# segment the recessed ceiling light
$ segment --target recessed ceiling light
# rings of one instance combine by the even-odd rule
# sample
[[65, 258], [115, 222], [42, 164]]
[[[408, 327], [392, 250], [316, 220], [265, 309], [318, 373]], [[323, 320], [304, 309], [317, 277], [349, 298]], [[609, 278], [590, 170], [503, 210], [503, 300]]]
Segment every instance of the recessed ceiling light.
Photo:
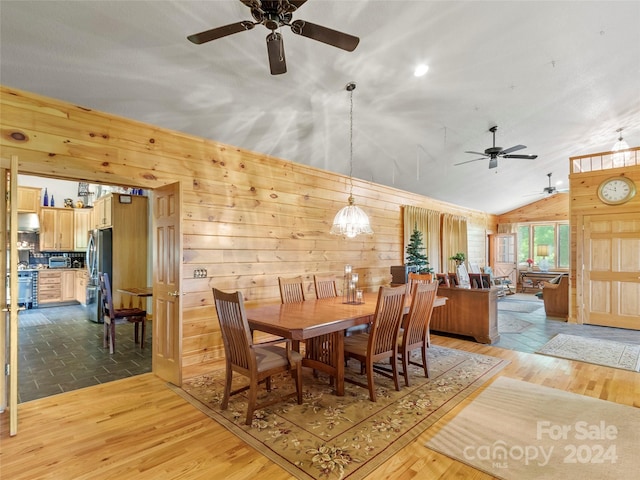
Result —
[[423, 76], [427, 73], [429, 69], [428, 65], [423, 64], [419, 64], [415, 69], [414, 72], [414, 76], [418, 77]]

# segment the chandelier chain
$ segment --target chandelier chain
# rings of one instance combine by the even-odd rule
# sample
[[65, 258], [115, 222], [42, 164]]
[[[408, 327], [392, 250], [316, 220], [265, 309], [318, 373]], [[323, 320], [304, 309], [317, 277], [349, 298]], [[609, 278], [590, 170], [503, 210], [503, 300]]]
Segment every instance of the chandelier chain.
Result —
[[349, 172], [350, 186], [350, 196], [352, 196], [353, 186], [352, 176], [353, 168], [353, 89], [349, 90], [350, 96], [350, 168]]

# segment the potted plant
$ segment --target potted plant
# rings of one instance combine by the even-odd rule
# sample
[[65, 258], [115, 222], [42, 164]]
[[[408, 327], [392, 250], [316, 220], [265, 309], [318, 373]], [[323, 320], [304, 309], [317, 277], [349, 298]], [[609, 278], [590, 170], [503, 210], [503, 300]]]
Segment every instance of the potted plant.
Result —
[[466, 259], [466, 256], [464, 252], [457, 252], [456, 254], [448, 258], [451, 260], [455, 260], [456, 266], [463, 264]]
[[406, 265], [411, 272], [422, 274], [433, 273], [433, 269], [429, 267], [429, 263], [427, 255], [423, 253], [426, 249], [423, 245], [423, 240], [422, 233], [415, 226], [411, 235], [409, 243], [406, 248]]

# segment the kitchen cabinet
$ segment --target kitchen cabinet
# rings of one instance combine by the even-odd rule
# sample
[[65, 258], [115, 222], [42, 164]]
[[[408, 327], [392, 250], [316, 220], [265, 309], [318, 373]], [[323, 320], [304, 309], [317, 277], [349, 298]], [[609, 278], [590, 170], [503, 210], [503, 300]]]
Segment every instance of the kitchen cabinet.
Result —
[[70, 251], [74, 249], [74, 209], [66, 208], [42, 207], [40, 213], [40, 251]]
[[86, 269], [80, 270], [75, 270], [75, 298], [80, 304], [85, 305], [87, 304], [86, 288], [88, 281], [88, 273]]
[[17, 202], [17, 212], [34, 213], [38, 213], [40, 206], [40, 199], [41, 189], [33, 187], [18, 187]]
[[77, 270], [69, 269], [50, 269], [38, 271], [38, 305], [44, 305], [52, 303], [71, 302], [76, 300], [76, 274]]
[[61, 273], [61, 302], [76, 301], [76, 290], [75, 286], [76, 276], [76, 270], [63, 270]]
[[38, 305], [44, 305], [50, 303], [62, 302], [62, 292], [61, 288], [62, 284], [62, 276], [61, 271], [51, 270], [41, 270], [38, 275]]
[[110, 194], [99, 198], [94, 201], [93, 208], [93, 227], [99, 229], [112, 227], [112, 215], [113, 195]]
[[90, 225], [91, 209], [74, 209], [74, 250], [79, 251], [86, 251], [88, 244]]

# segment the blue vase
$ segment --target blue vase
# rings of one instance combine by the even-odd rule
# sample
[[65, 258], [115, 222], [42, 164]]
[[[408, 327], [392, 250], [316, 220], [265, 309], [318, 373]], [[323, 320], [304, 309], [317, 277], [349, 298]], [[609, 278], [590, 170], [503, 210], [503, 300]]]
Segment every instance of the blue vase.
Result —
[[54, 207], [55, 205], [54, 196], [52, 194], [51, 199], [51, 205], [49, 206]]
[[43, 205], [45, 206], [49, 206], [49, 202], [47, 188], [45, 188], [44, 198], [43, 201]]

